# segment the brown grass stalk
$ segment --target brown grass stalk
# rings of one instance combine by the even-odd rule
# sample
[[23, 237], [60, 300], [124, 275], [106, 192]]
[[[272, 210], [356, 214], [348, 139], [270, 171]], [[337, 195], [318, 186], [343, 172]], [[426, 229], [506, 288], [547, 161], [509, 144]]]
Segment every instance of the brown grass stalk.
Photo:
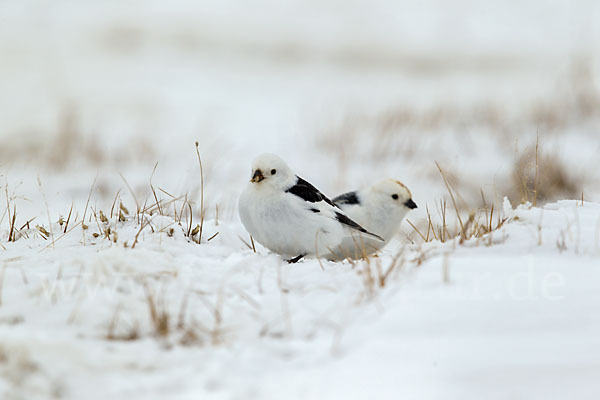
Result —
[[200, 207], [201, 208], [200, 215], [200, 230], [199, 234], [198, 243], [200, 243], [202, 238], [203, 224], [205, 215], [204, 202], [204, 182], [203, 167], [199, 151], [199, 144], [196, 140], [195, 144], [196, 152], [199, 164], [200, 169], [201, 189], [200, 187], [201, 192]]
[[467, 239], [465, 228], [456, 203], [455, 197], [450, 186], [450, 185], [444, 172], [440, 166], [437, 161], [435, 163], [443, 179], [445, 185], [450, 196], [457, 216], [461, 229], [462, 236], [463, 240]]

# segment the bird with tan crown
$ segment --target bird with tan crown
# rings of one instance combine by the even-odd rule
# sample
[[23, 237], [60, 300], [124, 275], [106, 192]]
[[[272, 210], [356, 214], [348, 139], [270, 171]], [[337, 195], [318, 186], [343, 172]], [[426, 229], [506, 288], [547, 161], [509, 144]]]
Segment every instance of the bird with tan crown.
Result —
[[342, 259], [346, 258], [357, 259], [365, 257], [378, 251], [386, 245], [398, 231], [402, 221], [409, 211], [418, 208], [412, 198], [412, 194], [402, 182], [392, 179], [387, 179], [377, 183], [370, 187], [346, 193], [334, 198], [333, 202], [339, 207], [352, 219], [369, 231], [374, 233], [383, 238], [383, 242], [361, 237], [346, 238], [329, 257], [333, 259]]

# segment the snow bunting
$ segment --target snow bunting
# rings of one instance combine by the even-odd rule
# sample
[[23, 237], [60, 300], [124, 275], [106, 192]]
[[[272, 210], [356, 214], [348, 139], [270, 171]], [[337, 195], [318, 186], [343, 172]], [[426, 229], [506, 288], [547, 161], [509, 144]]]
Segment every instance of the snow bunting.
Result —
[[417, 207], [408, 188], [398, 180], [386, 179], [368, 188], [343, 194], [333, 199], [334, 203], [346, 212], [348, 216], [368, 230], [377, 234], [383, 238], [384, 242], [363, 238], [365, 240], [345, 239], [334, 254], [336, 259], [349, 257], [357, 259], [373, 253], [384, 247], [398, 231], [401, 222], [409, 211]]
[[285, 162], [274, 154], [264, 154], [257, 157], [252, 164], [252, 178], [239, 199], [239, 215], [245, 228], [255, 240], [270, 250], [287, 258], [289, 262], [295, 262], [306, 256], [317, 256], [329, 253], [339, 245], [344, 238], [351, 238], [353, 234], [369, 237], [373, 242], [379, 241], [383, 242], [383, 238], [369, 232], [351, 219], [328, 198], [308, 182], [294, 174]]

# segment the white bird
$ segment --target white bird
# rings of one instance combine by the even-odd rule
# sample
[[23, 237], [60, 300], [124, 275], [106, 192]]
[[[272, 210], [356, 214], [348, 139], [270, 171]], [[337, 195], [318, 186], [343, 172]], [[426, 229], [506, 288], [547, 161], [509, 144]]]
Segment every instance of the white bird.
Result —
[[252, 164], [252, 178], [239, 199], [239, 215], [244, 226], [254, 239], [268, 249], [288, 259], [289, 262], [296, 262], [306, 256], [321, 256], [329, 253], [339, 245], [344, 238], [349, 238], [354, 234], [370, 237], [375, 241], [384, 241], [381, 237], [369, 232], [352, 220], [328, 198], [308, 182], [294, 174], [285, 162], [274, 154], [264, 154], [257, 157]]
[[389, 179], [378, 182], [371, 187], [343, 194], [333, 199], [334, 203], [346, 212], [348, 216], [366, 229], [382, 237], [384, 241], [376, 241], [366, 237], [362, 240], [350, 239], [345, 239], [333, 255], [333, 259], [349, 258], [358, 259], [376, 252], [385, 246], [399, 230], [402, 221], [409, 211], [417, 208], [410, 191], [403, 183], [393, 179]]

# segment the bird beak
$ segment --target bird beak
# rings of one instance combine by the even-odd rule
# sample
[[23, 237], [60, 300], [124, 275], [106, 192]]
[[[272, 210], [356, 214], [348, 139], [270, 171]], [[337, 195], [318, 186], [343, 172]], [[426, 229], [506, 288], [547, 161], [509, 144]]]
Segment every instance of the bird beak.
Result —
[[258, 183], [265, 179], [260, 169], [257, 169], [254, 173], [250, 181], [250, 182], [254, 183]]
[[411, 199], [410, 199], [404, 203], [405, 206], [410, 209], [414, 209], [418, 208], [418, 207], [415, 202]]

